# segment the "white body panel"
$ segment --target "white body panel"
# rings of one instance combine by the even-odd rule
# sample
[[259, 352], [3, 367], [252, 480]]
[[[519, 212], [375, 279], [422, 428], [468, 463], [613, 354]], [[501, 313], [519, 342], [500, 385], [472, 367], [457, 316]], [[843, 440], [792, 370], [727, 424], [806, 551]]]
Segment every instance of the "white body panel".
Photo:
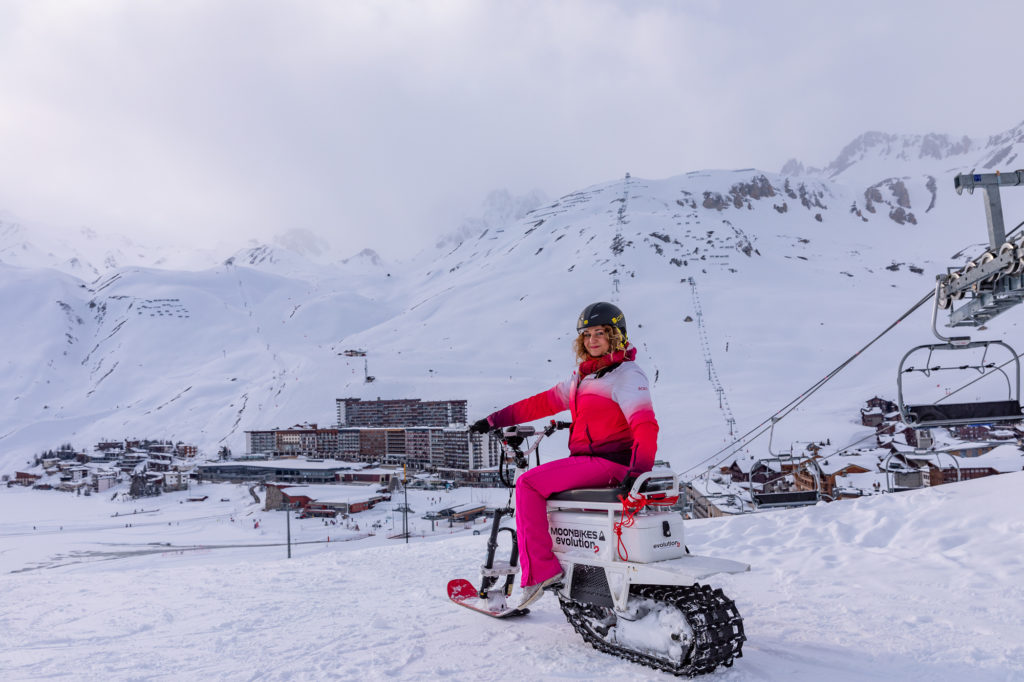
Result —
[[621, 548], [613, 526], [619, 519], [620, 515], [600, 512], [564, 511], [556, 510], [548, 513], [549, 527], [553, 540], [555, 553], [560, 554], [593, 558], [608, 562], [627, 560], [638, 563], [647, 563], [672, 559], [684, 556], [683, 520], [678, 512], [660, 512], [648, 514], [638, 514], [631, 526], [622, 528]]

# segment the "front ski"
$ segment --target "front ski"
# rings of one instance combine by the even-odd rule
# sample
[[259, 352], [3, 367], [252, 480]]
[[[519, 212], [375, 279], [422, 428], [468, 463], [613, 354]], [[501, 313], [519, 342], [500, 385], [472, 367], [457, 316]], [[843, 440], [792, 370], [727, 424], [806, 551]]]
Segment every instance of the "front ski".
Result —
[[508, 618], [524, 616], [530, 612], [528, 608], [519, 609], [515, 608], [496, 611], [475, 605], [473, 601], [481, 601], [476, 588], [467, 579], [453, 579], [447, 585], [448, 596], [454, 603], [474, 611], [496, 618]]

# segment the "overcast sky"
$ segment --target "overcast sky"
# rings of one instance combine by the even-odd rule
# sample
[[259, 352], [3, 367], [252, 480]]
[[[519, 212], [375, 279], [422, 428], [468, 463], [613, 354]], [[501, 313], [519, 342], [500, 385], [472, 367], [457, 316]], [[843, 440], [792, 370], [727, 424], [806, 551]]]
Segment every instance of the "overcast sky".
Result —
[[518, 195], [538, 188], [552, 198], [624, 175], [659, 178], [704, 168], [758, 168], [775, 172], [791, 156], [820, 167], [856, 136], [867, 131], [988, 136], [1024, 122], [1024, 92], [1015, 59], [1024, 20], [1024, 3], [907, 1], [540, 1], [493, 0], [109, 1], [0, 0], [0, 211], [23, 222], [120, 232], [147, 241], [172, 232], [195, 243], [244, 244], [295, 228], [324, 236], [343, 256], [369, 246], [391, 257], [407, 257], [475, 214], [487, 192], [502, 187]]

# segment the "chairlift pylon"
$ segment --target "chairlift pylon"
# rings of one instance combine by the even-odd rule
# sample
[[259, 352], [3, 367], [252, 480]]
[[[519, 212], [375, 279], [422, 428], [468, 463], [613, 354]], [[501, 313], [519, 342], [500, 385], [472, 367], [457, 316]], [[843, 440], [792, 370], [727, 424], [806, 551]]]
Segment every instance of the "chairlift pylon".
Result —
[[[902, 422], [913, 428], [945, 427], [959, 425], [1021, 421], [1023, 415], [1020, 403], [1020, 358], [1013, 348], [1001, 340], [973, 341], [967, 336], [943, 336], [937, 329], [938, 310], [942, 309], [950, 312], [949, 327], [981, 327], [993, 317], [1024, 300], [1024, 240], [1009, 243], [1003, 219], [999, 187], [1024, 185], [1024, 171], [998, 172], [987, 174], [959, 174], [954, 177], [954, 187], [959, 195], [965, 189], [972, 194], [975, 188], [983, 188], [990, 245], [984, 253], [968, 262], [964, 269], [938, 276], [933, 299], [932, 331], [941, 343], [916, 346], [906, 353], [900, 361], [897, 376], [897, 401]], [[1008, 389], [1007, 399], [954, 403], [945, 401], [948, 395], [932, 403], [908, 403], [904, 398], [903, 376], [919, 370], [927, 376], [942, 370], [976, 371], [981, 374], [953, 393], [987, 376], [1000, 372], [1006, 380]], [[982, 360], [976, 363], [954, 364], [947, 367], [931, 365], [935, 352], [969, 351], [983, 348]], [[1003, 347], [1011, 359], [1000, 365], [986, 362], [993, 347]], [[923, 369], [907, 365], [907, 359], [922, 351], [928, 351]], [[971, 301], [958, 309], [953, 309], [953, 302], [961, 299], [970, 293]], [[1012, 376], [1002, 368], [1013, 362]]]

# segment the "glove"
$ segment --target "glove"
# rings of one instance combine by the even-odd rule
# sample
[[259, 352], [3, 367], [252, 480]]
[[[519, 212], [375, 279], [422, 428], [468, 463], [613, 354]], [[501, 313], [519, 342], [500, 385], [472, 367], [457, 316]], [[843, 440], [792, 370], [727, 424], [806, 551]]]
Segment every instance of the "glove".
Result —
[[636, 480], [636, 476], [631, 475], [627, 475], [621, 482], [619, 487], [624, 490], [631, 490]]
[[489, 432], [492, 428], [490, 424], [486, 418], [477, 421], [472, 424], [469, 428], [470, 432], [485, 434]]

